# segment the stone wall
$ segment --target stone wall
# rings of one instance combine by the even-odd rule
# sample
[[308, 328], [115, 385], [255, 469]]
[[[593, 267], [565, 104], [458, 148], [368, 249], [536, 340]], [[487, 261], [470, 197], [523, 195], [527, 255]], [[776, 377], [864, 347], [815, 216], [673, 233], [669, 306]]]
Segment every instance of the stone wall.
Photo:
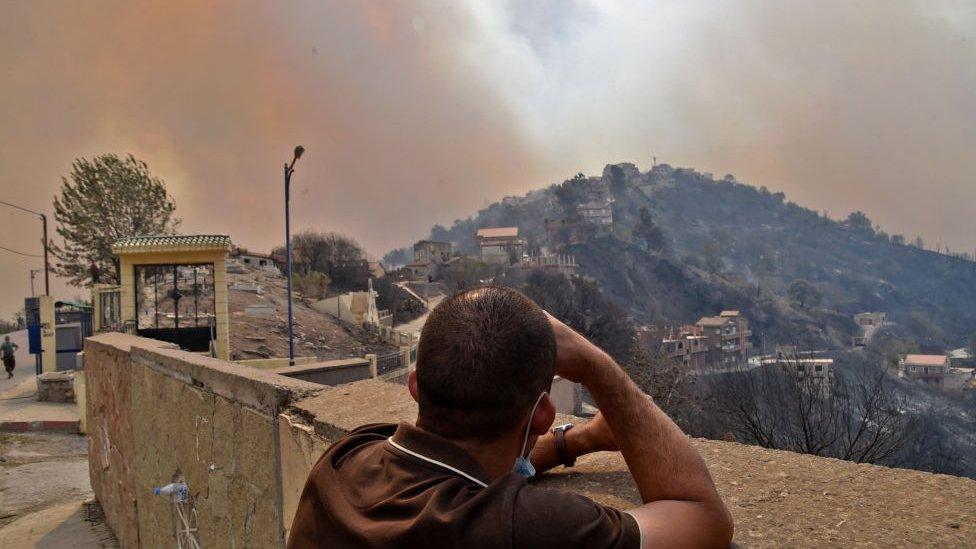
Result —
[[[166, 344], [115, 333], [90, 338], [86, 346], [87, 403], [92, 487], [105, 510], [107, 521], [125, 547], [172, 547], [173, 522], [168, 499], [152, 495], [151, 488], [168, 483], [177, 471], [186, 479], [199, 519], [199, 541], [203, 547], [282, 547], [308, 472], [328, 445], [349, 430], [365, 423], [413, 421], [417, 408], [404, 386], [368, 380], [330, 388], [173, 349]], [[976, 480], [844, 462], [723, 442], [695, 440], [736, 520], [736, 542], [742, 547], [820, 546], [964, 546], [976, 538]], [[538, 481], [546, 486], [579, 492], [604, 503], [626, 508], [640, 503], [634, 485], [619, 454], [602, 453], [581, 458], [575, 468], [555, 470]]]
[[317, 393], [321, 386], [174, 349], [160, 342], [119, 334], [107, 334], [90, 338], [86, 345], [87, 407], [92, 488], [105, 510], [107, 521], [124, 547], [162, 547], [174, 544], [174, 523], [170, 499], [152, 494], [152, 488], [168, 484], [178, 475], [186, 481], [198, 518], [198, 541], [205, 547], [272, 547], [284, 545], [286, 521], [282, 515], [281, 471], [278, 438], [278, 417], [294, 400]]

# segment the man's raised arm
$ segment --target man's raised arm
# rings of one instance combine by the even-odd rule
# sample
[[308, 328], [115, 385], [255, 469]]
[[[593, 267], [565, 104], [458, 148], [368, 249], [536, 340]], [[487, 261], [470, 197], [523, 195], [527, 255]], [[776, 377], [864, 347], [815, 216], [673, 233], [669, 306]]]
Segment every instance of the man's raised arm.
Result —
[[640, 525], [644, 547], [725, 547], [730, 543], [733, 533], [732, 518], [716, 490], [705, 464], [687, 437], [671, 419], [645, 395], [611, 357], [557, 319], [550, 317], [557, 339], [557, 375], [583, 384], [593, 396], [634, 479], [645, 505], [627, 511]]

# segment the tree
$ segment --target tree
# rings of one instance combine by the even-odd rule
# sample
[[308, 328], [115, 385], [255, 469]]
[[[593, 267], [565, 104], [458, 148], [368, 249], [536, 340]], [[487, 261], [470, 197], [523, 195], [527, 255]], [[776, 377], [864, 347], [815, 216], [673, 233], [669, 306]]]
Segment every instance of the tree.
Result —
[[860, 211], [855, 211], [850, 214], [844, 223], [851, 231], [864, 237], [869, 237], [874, 236], [875, 232], [872, 222], [864, 212]]
[[75, 286], [82, 286], [91, 282], [93, 273], [98, 272], [102, 279], [120, 283], [118, 263], [111, 250], [112, 244], [121, 238], [144, 235], [173, 234], [180, 220], [173, 218], [175, 204], [168, 195], [163, 181], [151, 174], [146, 164], [130, 155], [122, 159], [114, 154], [105, 154], [90, 159], [81, 158], [74, 160], [69, 177], [62, 177], [61, 195], [54, 200], [54, 218], [57, 224], [57, 232], [63, 240], [63, 245], [51, 245], [50, 251], [56, 260], [54, 271]]
[[809, 305], [818, 305], [822, 298], [822, 293], [818, 288], [808, 281], [804, 279], [798, 279], [793, 281], [788, 289], [788, 293], [791, 299], [797, 302], [801, 308], [805, 308]]
[[894, 390], [893, 382], [883, 369], [868, 363], [858, 363], [853, 359], [842, 367], [834, 368], [835, 375], [813, 376], [812, 364], [803, 364], [794, 355], [778, 363], [757, 368], [703, 378], [708, 401], [714, 405], [713, 427], [719, 434], [730, 430], [740, 441], [761, 446], [858, 462], [896, 465], [902, 451], [918, 434], [915, 417], [902, 412], [909, 407], [905, 396]]
[[633, 321], [624, 310], [603, 293], [598, 282], [594, 280], [576, 276], [570, 278], [563, 274], [536, 269], [529, 274], [521, 290], [541, 307], [587, 338], [621, 363], [630, 361], [634, 352], [636, 331]]
[[327, 276], [317, 271], [311, 271], [306, 274], [294, 274], [293, 279], [295, 290], [309, 300], [318, 300], [326, 298], [330, 282]]
[[[368, 264], [364, 251], [352, 238], [333, 232], [319, 232], [308, 230], [297, 234], [292, 237], [293, 258], [295, 271], [301, 273], [316, 271], [327, 276], [332, 287], [339, 290], [364, 290], [369, 276]], [[285, 257], [284, 248], [280, 247], [272, 251], [275, 257]]]
[[641, 207], [639, 211], [639, 219], [633, 231], [634, 236], [642, 243], [645, 248], [654, 251], [660, 251], [664, 249], [665, 245], [664, 235], [661, 229], [655, 224], [647, 207]]

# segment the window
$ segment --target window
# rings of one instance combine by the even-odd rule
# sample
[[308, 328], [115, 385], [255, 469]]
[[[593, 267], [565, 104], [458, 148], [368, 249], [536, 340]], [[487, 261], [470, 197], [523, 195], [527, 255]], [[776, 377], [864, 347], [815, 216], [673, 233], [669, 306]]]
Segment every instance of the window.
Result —
[[818, 364], [818, 365], [815, 366], [815, 371], [818, 372], [822, 372], [823, 368], [823, 366]]
[[245, 264], [249, 264], [251, 263], [251, 259], [249, 258], [243, 258], [243, 263]]

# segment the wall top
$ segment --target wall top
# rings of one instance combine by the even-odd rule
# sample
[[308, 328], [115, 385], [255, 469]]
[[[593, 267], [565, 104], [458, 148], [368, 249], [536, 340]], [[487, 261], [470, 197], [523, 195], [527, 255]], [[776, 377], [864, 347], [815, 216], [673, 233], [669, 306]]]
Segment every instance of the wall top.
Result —
[[127, 237], [116, 241], [112, 246], [112, 250], [116, 255], [159, 252], [197, 251], [230, 252], [231, 242], [229, 235], [221, 234], [199, 234], [197, 235], [164, 235]]

